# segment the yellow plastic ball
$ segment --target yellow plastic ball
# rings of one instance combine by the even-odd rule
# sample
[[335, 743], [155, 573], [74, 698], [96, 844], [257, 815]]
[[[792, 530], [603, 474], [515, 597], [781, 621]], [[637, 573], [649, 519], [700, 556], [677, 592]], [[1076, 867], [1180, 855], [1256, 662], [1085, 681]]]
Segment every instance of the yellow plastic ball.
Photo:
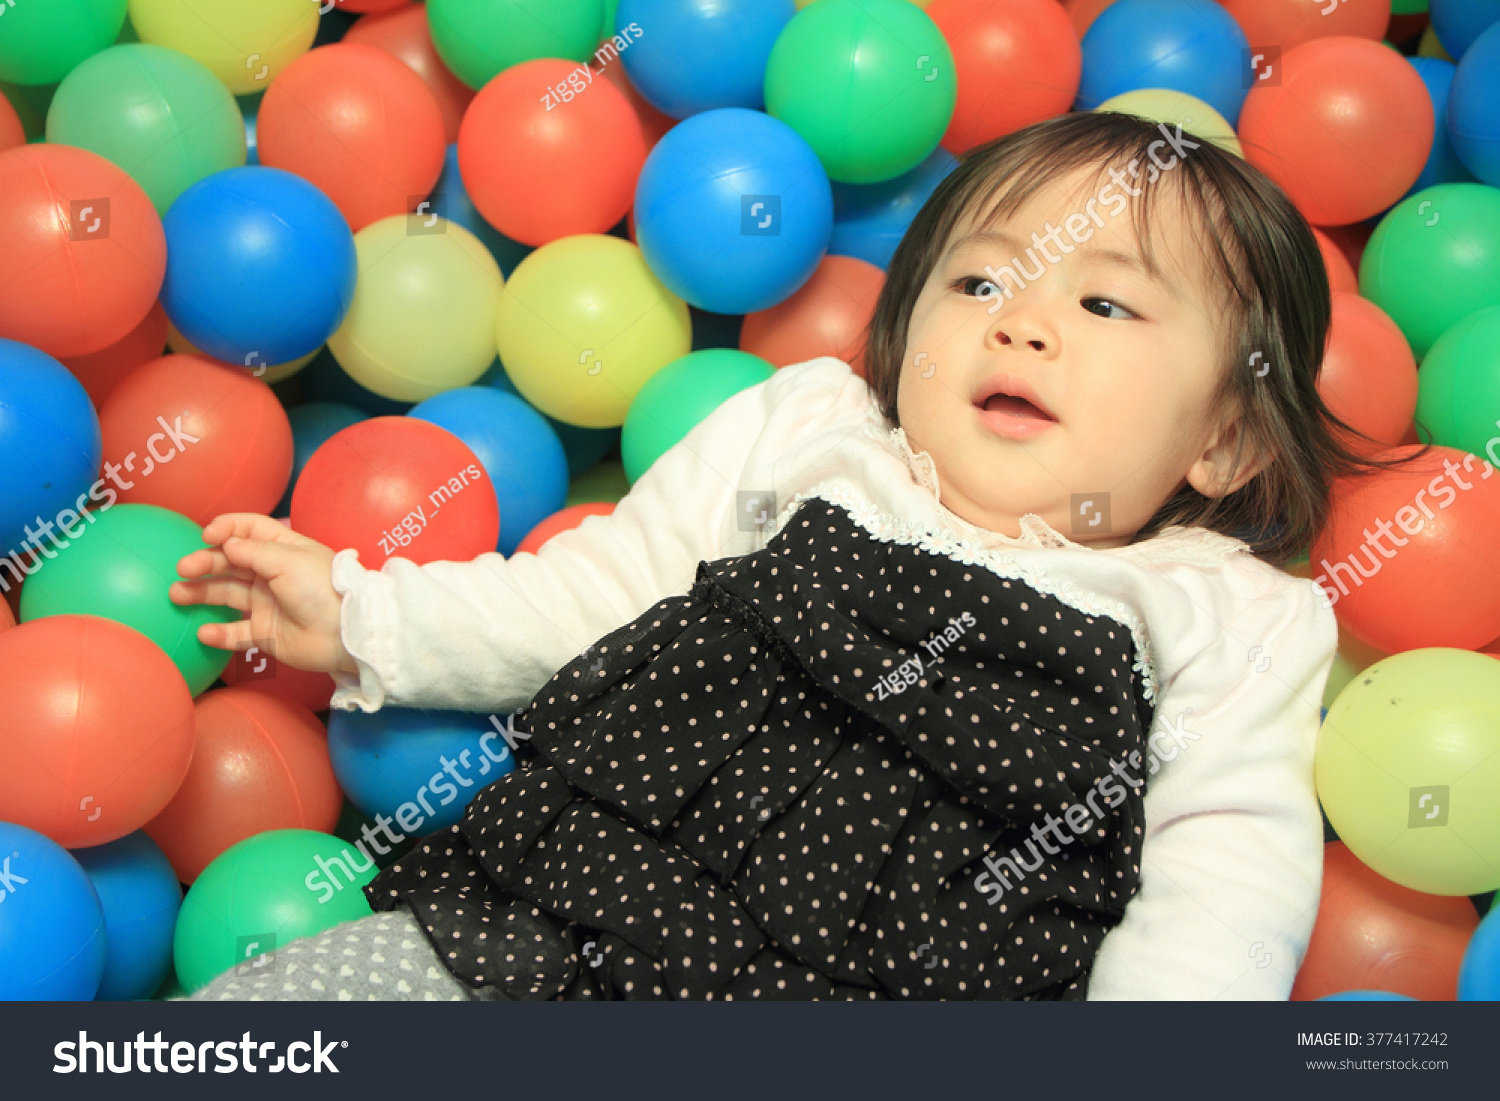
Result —
[[1111, 111], [1135, 115], [1156, 122], [1164, 122], [1171, 126], [1180, 125], [1185, 133], [1212, 143], [1227, 151], [1243, 158], [1242, 147], [1233, 128], [1223, 116], [1203, 100], [1183, 92], [1159, 88], [1147, 88], [1130, 91], [1107, 99], [1093, 110], [1100, 112]]
[[296, 58], [307, 52], [316, 36], [320, 5], [312, 0], [129, 0], [128, 16], [141, 42], [174, 49], [202, 63], [224, 82], [235, 96], [264, 91], [275, 76]]
[[348, 375], [365, 388], [392, 400], [416, 402], [451, 389], [471, 385], [494, 363], [496, 312], [504, 281], [497, 262], [477, 237], [460, 225], [435, 216], [407, 214], [384, 218], [355, 233], [358, 273], [352, 305], [339, 329], [329, 339], [329, 350]]
[[[314, 359], [321, 348], [297, 359], [276, 365], [266, 365], [253, 353], [246, 357], [247, 361], [243, 366], [255, 377], [269, 384], [279, 382], [294, 375]], [[167, 338], [168, 347], [173, 353], [195, 355], [220, 362], [187, 340], [169, 320]]]
[[597, 428], [622, 426], [631, 402], [652, 374], [692, 350], [689, 308], [654, 275], [637, 246], [614, 236], [579, 234], [549, 242], [530, 253], [513, 272], [500, 298], [497, 332], [500, 358], [521, 396], [546, 415], [568, 424]]
[[1417, 891], [1441, 895], [1473, 895], [1500, 888], [1500, 663], [1493, 657], [1461, 649], [1427, 648], [1394, 654], [1361, 671], [1337, 697], [1319, 731], [1315, 760], [1316, 789], [1330, 824], [1355, 856], [1385, 878]]

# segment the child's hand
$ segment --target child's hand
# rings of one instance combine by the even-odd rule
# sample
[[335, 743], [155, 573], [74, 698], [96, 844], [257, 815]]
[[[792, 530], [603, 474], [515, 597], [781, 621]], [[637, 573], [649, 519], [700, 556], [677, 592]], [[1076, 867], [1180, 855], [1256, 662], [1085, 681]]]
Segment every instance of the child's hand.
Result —
[[271, 518], [249, 512], [218, 515], [203, 529], [203, 540], [211, 546], [185, 555], [178, 561], [178, 573], [189, 580], [172, 583], [168, 594], [175, 603], [222, 604], [246, 614], [237, 622], [202, 624], [196, 637], [207, 646], [244, 651], [254, 644], [267, 647], [277, 659], [299, 670], [358, 673], [358, 667], [341, 640], [341, 598], [331, 583], [332, 550], [293, 531]]

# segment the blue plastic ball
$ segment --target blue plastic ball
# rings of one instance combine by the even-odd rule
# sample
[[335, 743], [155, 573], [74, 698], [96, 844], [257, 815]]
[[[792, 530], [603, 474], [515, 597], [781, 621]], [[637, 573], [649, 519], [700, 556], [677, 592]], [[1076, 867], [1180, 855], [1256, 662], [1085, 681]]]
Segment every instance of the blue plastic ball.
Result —
[[343, 429], [368, 418], [368, 414], [353, 406], [337, 402], [323, 402], [313, 401], [294, 406], [286, 412], [293, 433], [294, 451], [293, 470], [286, 491], [274, 510], [275, 516], [288, 516], [290, 511], [290, 503], [297, 479], [313, 452], [332, 436]]
[[[612, 448], [620, 437], [621, 427], [593, 428], [568, 424], [542, 414], [562, 443], [567, 456], [569, 479], [595, 466]], [[486, 374], [476, 381], [475, 386], [484, 386], [521, 398], [519, 393], [497, 357]], [[699, 335], [695, 318], [693, 336]], [[502, 540], [506, 536], [502, 516]]]
[[564, 446], [543, 415], [523, 399], [489, 387], [471, 386], [446, 391], [418, 403], [407, 415], [433, 423], [453, 433], [472, 450], [491, 479], [500, 512], [500, 533], [496, 550], [508, 557], [533, 527], [565, 506], [568, 488], [568, 465]]
[[95, 1000], [131, 1000], [148, 998], [161, 987], [171, 967], [175, 925], [182, 898], [181, 887], [170, 862], [158, 845], [144, 831], [138, 830], [111, 843], [71, 851], [93, 885], [103, 908], [107, 945], [105, 970]]
[[504, 278], [508, 279], [518, 265], [534, 249], [502, 234], [482, 218], [470, 199], [459, 167], [456, 142], [447, 146], [442, 172], [429, 197], [429, 211], [461, 226], [474, 234], [494, 257]]
[[1457, 65], [1447, 106], [1446, 129], [1454, 151], [1462, 164], [1482, 182], [1493, 187], [1500, 187], [1500, 23], [1496, 23], [1478, 37]]
[[1457, 1000], [1462, 1001], [1500, 1001], [1500, 911], [1493, 907], [1480, 922], [1469, 943], [1460, 966], [1457, 985]]
[[347, 798], [361, 813], [378, 822], [382, 815], [396, 823], [391, 828], [405, 837], [422, 836], [457, 823], [475, 794], [515, 768], [515, 760], [503, 733], [503, 720], [492, 721], [477, 712], [384, 707], [374, 712], [335, 710], [329, 715], [328, 742], [333, 771]]
[[1094, 22], [1082, 41], [1082, 73], [1075, 109], [1091, 110], [1114, 95], [1145, 88], [1164, 88], [1185, 92], [1205, 101], [1235, 127], [1248, 89], [1245, 79], [1248, 41], [1235, 19], [1215, 0], [1115, 0]]
[[620, 0], [615, 23], [617, 29], [633, 23], [651, 32], [634, 40], [619, 56], [631, 83], [651, 105], [672, 118], [682, 119], [707, 110], [730, 107], [760, 110], [764, 107], [764, 77], [773, 44], [798, 10], [793, 0]]
[[786, 299], [811, 277], [832, 238], [833, 204], [830, 182], [814, 150], [790, 126], [763, 113], [741, 108], [723, 108], [694, 115], [666, 133], [647, 157], [637, 183], [635, 207], [637, 241], [652, 271], [672, 292], [699, 309], [722, 314], [742, 314], [765, 309]]
[[336, 205], [311, 183], [286, 171], [267, 167], [236, 167], [213, 174], [190, 187], [171, 205], [163, 221], [169, 253], [160, 301], [172, 322], [187, 340], [210, 355], [230, 363], [284, 363], [316, 351], [340, 325], [351, 304], [358, 270], [353, 235]]
[[99, 896], [84, 869], [70, 853], [39, 832], [13, 823], [0, 822], [0, 1001], [86, 1001], [94, 998], [105, 971], [107, 945], [104, 914]]
[[1379, 990], [1350, 990], [1324, 996], [1315, 1000], [1334, 1001], [1413, 1001], [1417, 1000], [1407, 995]]
[[[86, 499], [100, 471], [102, 445], [99, 421], [86, 391], [74, 375], [55, 358], [27, 344], [0, 338], [0, 472], [0, 555], [26, 545], [50, 548], [50, 538], [38, 527], [42, 522], [57, 524], [62, 510], [79, 511], [79, 497], [91, 508], [98, 503]], [[0, 581], [15, 582], [9, 570], [0, 566]], [[60, 522], [71, 525], [75, 518], [64, 515]], [[28, 538], [25, 528], [29, 525], [36, 536]], [[52, 537], [66, 539], [53, 528]]]
[[1407, 59], [1417, 71], [1426, 86], [1438, 124], [1435, 128], [1432, 150], [1420, 176], [1402, 199], [1438, 184], [1460, 182], [1475, 182], [1475, 178], [1464, 165], [1455, 152], [1444, 122], [1450, 99], [1450, 93], [1457, 67], [1451, 62], [1439, 58], [1412, 57]]
[[1472, 46], [1483, 33], [1500, 20], [1500, 0], [1429, 0], [1429, 11], [1432, 28], [1444, 50], [1457, 61], [1462, 61]]
[[914, 218], [940, 183], [958, 164], [957, 158], [939, 145], [922, 163], [908, 172], [891, 180], [869, 185], [832, 184], [835, 214], [830, 253], [863, 259], [883, 269], [887, 269], [896, 248]]

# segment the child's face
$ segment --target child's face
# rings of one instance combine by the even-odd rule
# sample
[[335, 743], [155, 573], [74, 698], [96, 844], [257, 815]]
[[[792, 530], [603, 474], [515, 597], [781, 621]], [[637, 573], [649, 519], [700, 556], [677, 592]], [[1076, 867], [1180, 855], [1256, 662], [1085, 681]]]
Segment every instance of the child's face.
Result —
[[[1131, 214], [1114, 199], [1099, 203], [1091, 174], [1080, 168], [1055, 188], [1039, 191], [1009, 218], [989, 229], [1014, 240], [969, 239], [974, 223], [959, 224], [916, 302], [910, 322], [898, 392], [899, 420], [913, 447], [929, 452], [937, 466], [943, 506], [972, 524], [1012, 536], [1019, 535], [1019, 516], [1032, 511], [1073, 541], [1101, 548], [1125, 545], [1185, 480], [1210, 497], [1239, 488], [1256, 470], [1253, 463], [1230, 483], [1223, 482], [1236, 431], [1235, 418], [1210, 418], [1210, 400], [1223, 368], [1228, 299], [1211, 279], [1202, 243], [1170, 186], [1152, 212], [1153, 252], [1167, 283], [1102, 252], [1140, 257]], [[989, 381], [1002, 372], [1010, 382], [1028, 385], [1054, 420], [1006, 414], [1020, 403], [1002, 398], [987, 415], [974, 401]], [[1026, 272], [1041, 275], [1021, 288], [1005, 273], [1010, 298], [985, 273], [986, 263], [998, 274], [1018, 256]]]

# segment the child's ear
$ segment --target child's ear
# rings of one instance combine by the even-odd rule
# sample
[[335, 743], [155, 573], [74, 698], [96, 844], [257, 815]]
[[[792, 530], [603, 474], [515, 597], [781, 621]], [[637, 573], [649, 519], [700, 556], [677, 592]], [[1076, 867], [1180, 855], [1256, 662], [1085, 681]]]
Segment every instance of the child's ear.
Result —
[[[1245, 432], [1243, 419], [1235, 413], [1211, 436], [1205, 449], [1186, 474], [1187, 481], [1203, 496], [1211, 498], [1223, 497], [1236, 492], [1268, 466], [1272, 457], [1266, 449], [1257, 446]], [[1235, 451], [1243, 448], [1238, 469], [1234, 468]]]

